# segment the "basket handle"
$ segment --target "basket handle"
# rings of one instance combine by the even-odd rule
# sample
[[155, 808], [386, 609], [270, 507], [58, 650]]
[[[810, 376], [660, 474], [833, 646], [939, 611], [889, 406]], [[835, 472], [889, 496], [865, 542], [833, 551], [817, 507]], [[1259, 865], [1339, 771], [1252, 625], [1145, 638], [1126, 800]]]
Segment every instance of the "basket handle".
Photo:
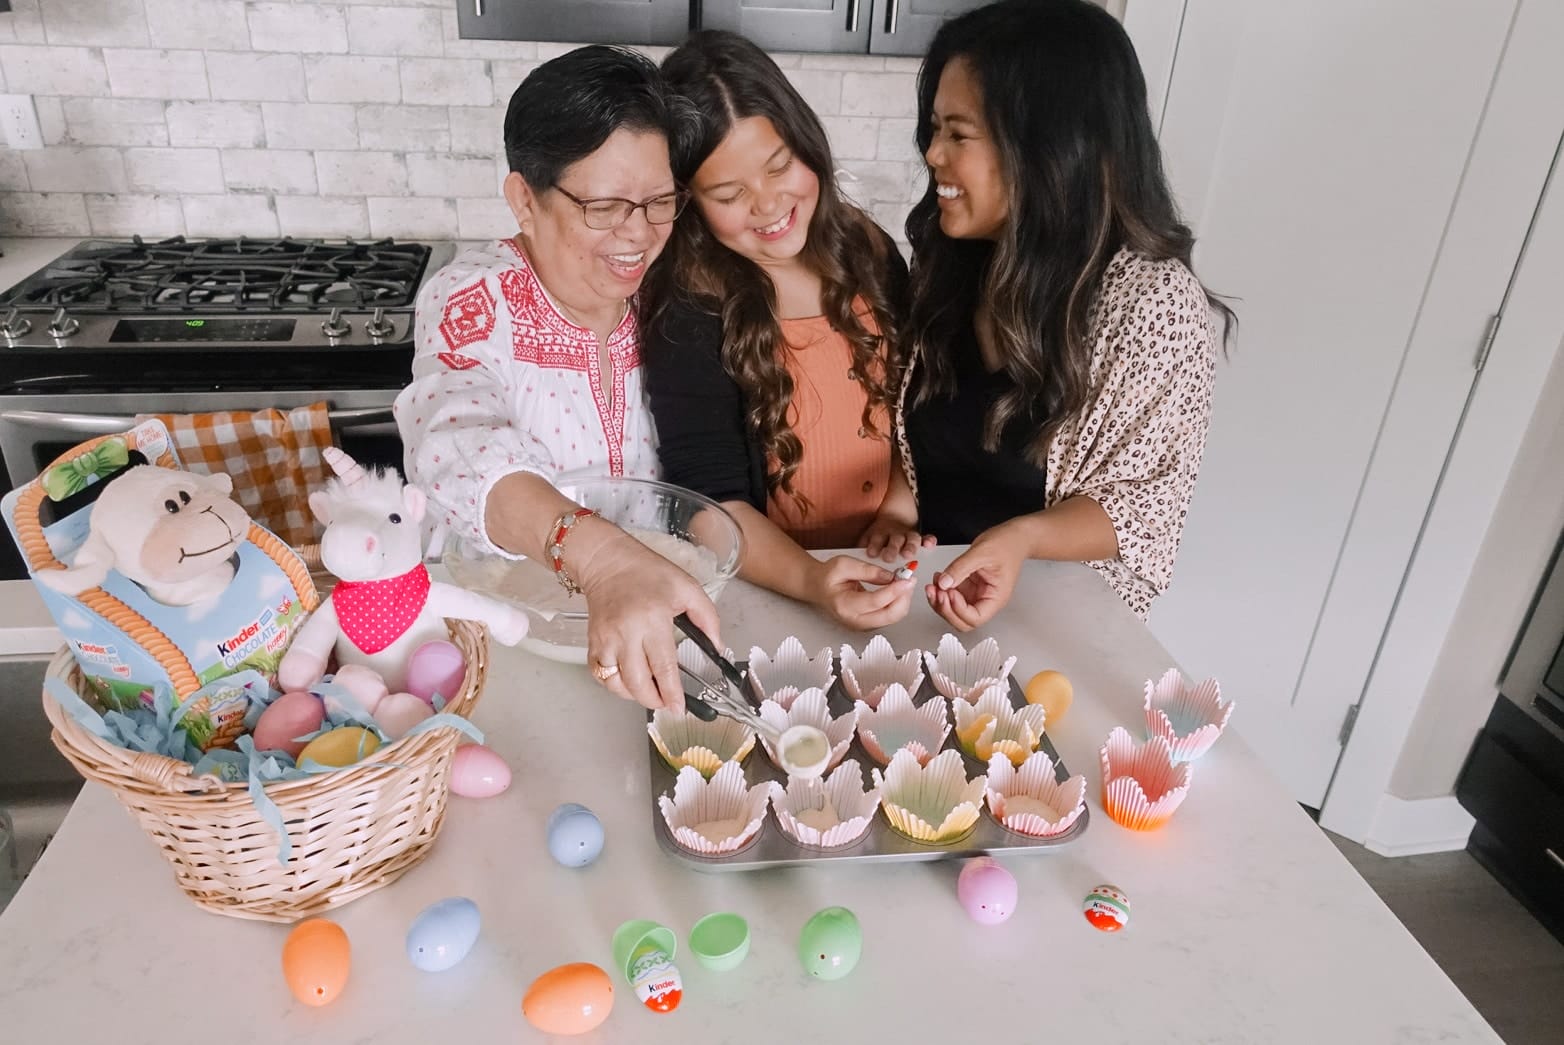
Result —
[[225, 786], [221, 780], [210, 774], [204, 774], [198, 777], [191, 774], [192, 766], [188, 763], [159, 754], [143, 752], [137, 755], [130, 761], [129, 772], [136, 780], [164, 791], [183, 793], [213, 791]]

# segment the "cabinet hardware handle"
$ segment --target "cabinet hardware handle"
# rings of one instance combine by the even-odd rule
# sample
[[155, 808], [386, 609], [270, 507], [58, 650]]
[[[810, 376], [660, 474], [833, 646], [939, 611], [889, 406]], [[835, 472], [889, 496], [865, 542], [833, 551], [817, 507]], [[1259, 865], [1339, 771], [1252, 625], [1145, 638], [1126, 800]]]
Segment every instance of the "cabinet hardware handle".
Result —
[[1564, 857], [1561, 857], [1553, 848], [1546, 848], [1545, 853], [1552, 861], [1562, 869], [1564, 869]]
[[846, 26], [846, 31], [850, 33], [856, 33], [858, 30], [859, 9], [860, 5], [859, 0], [848, 0]]
[[897, 32], [897, 28], [899, 16], [899, 0], [890, 0], [887, 11], [885, 22], [885, 32], [888, 34], [893, 34]]
[[484, 17], [484, 0], [474, 0], [473, 6], [475, 16], [480, 17]]

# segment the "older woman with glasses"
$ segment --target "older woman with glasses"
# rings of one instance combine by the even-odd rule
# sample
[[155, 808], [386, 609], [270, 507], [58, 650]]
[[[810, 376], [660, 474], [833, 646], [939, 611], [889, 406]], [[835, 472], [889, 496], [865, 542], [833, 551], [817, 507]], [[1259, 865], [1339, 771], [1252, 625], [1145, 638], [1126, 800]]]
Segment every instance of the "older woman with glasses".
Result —
[[616, 48], [591, 45], [540, 65], [512, 94], [503, 128], [508, 166], [502, 191], [519, 227], [515, 236], [466, 251], [428, 280], [417, 301], [414, 379], [395, 401], [410, 479], [422, 486], [448, 526], [489, 552], [513, 558], [541, 556], [568, 590], [584, 592], [590, 613], [588, 656], [593, 675], [614, 693], [652, 707], [683, 707], [683, 694], [672, 636], [672, 620], [681, 612], [718, 640], [717, 612], [695, 579], [618, 528], [574, 504], [552, 485], [564, 472], [652, 478], [659, 472], [654, 426], [644, 398], [639, 333], [632, 300], [686, 200], [670, 171], [668, 135], [674, 116], [655, 67], [640, 55]]

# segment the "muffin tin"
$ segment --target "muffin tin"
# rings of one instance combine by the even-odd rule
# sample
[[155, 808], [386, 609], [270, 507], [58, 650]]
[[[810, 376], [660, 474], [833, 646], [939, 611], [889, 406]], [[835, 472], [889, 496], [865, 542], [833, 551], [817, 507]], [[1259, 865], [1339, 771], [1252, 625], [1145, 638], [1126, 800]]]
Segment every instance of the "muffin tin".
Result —
[[[814, 849], [792, 840], [778, 824], [774, 808], [769, 810], [759, 834], [739, 850], [719, 857], [701, 856], [675, 843], [657, 803], [660, 796], [673, 793], [676, 776], [648, 737], [652, 827], [660, 845], [670, 855], [693, 868], [709, 872], [757, 870], [771, 867], [819, 864], [831, 861], [885, 862], [941, 860], [990, 853], [1046, 852], [1073, 842], [1086, 832], [1091, 811], [1084, 808], [1070, 828], [1056, 836], [1039, 838], [1013, 832], [994, 819], [985, 802], [976, 824], [966, 835], [946, 844], [920, 844], [892, 829], [882, 809], [877, 810], [869, 828], [857, 842], [837, 849]], [[785, 787], [788, 779], [760, 751], [755, 751], [741, 764], [747, 785], [773, 781]], [[840, 658], [833, 656], [838, 673], [826, 696], [832, 717], [850, 713], [854, 706], [840, 678]], [[987, 772], [988, 765], [962, 752], [954, 728], [944, 740], [941, 750], [953, 750], [961, 757], [968, 779]], [[865, 786], [871, 786], [870, 769], [878, 766], [855, 734], [845, 757], [856, 760], [865, 773]], [[1038, 748], [1054, 761], [1056, 778], [1062, 782], [1070, 776], [1046, 732]], [[1006, 675], [1010, 704], [1017, 709], [1027, 706], [1024, 695], [1013, 675]], [[918, 706], [940, 695], [926, 676], [912, 700]]]

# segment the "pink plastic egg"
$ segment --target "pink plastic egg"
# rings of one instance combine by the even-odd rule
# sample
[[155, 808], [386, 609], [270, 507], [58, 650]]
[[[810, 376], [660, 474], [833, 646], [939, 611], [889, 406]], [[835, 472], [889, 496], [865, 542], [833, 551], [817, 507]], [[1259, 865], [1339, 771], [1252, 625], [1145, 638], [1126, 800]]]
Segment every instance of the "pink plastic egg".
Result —
[[978, 857], [968, 861], [958, 876], [957, 887], [958, 899], [968, 915], [978, 924], [993, 925], [1006, 921], [1016, 909], [1018, 898], [1018, 886], [1012, 874], [990, 857]]
[[462, 652], [450, 642], [435, 639], [422, 645], [413, 653], [408, 665], [406, 690], [432, 704], [434, 694], [439, 693], [446, 703], [453, 699], [460, 689], [465, 677], [465, 662]]
[[495, 796], [505, 791], [511, 783], [511, 773], [505, 761], [489, 748], [478, 744], [469, 744], [458, 748], [453, 757], [451, 773], [451, 791], [457, 795], [474, 798], [486, 798]]
[[[356, 664], [348, 664], [339, 668], [332, 678], [333, 682], [345, 688], [366, 714], [374, 715], [380, 703], [388, 695], [388, 689], [381, 675], [367, 666]], [[335, 702], [328, 695], [327, 700], [328, 710], [340, 716], [340, 710], [332, 706]]]
[[434, 714], [432, 707], [414, 694], [403, 692], [390, 695], [381, 702], [375, 713], [375, 721], [392, 741], [401, 739], [416, 725]]
[[318, 731], [324, 719], [325, 710], [321, 700], [309, 692], [295, 691], [285, 694], [273, 701], [262, 713], [253, 731], [252, 737], [257, 749], [263, 751], [281, 750], [296, 758], [306, 743], [295, 739]]

